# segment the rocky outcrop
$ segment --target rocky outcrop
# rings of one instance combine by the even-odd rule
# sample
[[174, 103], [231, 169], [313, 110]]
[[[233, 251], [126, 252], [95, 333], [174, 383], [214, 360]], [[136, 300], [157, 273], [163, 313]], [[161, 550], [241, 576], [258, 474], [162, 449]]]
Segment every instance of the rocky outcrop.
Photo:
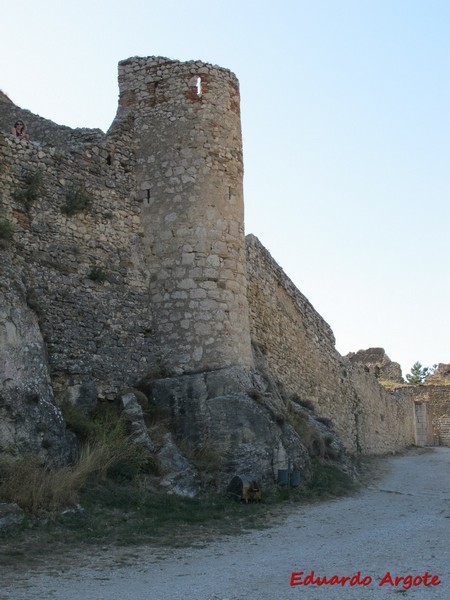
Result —
[[153, 401], [168, 410], [177, 440], [182, 440], [201, 453], [206, 443], [216, 453], [220, 474], [219, 485], [225, 486], [235, 474], [256, 475], [262, 483], [273, 483], [277, 475], [277, 470], [287, 468], [289, 458], [293, 468], [303, 471], [308, 470], [309, 460], [308, 453], [299, 436], [288, 422], [285, 411], [277, 398], [260, 387], [261, 380], [252, 373], [237, 367], [164, 379], [155, 381], [153, 387]]
[[119, 405], [122, 417], [126, 423], [131, 442], [140, 446], [141, 446], [151, 452], [155, 452], [155, 446], [150, 437], [148, 429], [145, 422], [143, 409], [138, 400], [137, 394], [131, 391], [121, 394], [119, 400]]
[[181, 496], [190, 497], [196, 496], [200, 492], [202, 481], [200, 475], [196, 468], [192, 465], [184, 454], [180, 450], [174, 441], [171, 433], [167, 432], [164, 436], [163, 444], [157, 454], [162, 470], [162, 476], [159, 483], [162, 488], [169, 493], [174, 493]]
[[450, 382], [450, 364], [439, 363], [437, 367], [432, 374], [427, 376], [424, 382], [425, 384], [440, 385], [448, 385]]
[[62, 415], [54, 403], [45, 344], [40, 330], [37, 316], [26, 304], [25, 289], [22, 283], [5, 266], [0, 281], [0, 454], [3, 459], [13, 460], [30, 453], [41, 457], [51, 464], [65, 464], [70, 460], [72, 449], [72, 437], [67, 431]]
[[350, 353], [345, 357], [353, 364], [357, 364], [362, 365], [366, 372], [370, 373], [380, 380], [402, 383], [403, 381], [402, 373], [400, 365], [389, 358], [383, 348], [370, 348], [365, 350], [360, 350], [355, 353]]
[[7, 95], [1, 90], [0, 91], [0, 102], [11, 104], [13, 104], [13, 103]]

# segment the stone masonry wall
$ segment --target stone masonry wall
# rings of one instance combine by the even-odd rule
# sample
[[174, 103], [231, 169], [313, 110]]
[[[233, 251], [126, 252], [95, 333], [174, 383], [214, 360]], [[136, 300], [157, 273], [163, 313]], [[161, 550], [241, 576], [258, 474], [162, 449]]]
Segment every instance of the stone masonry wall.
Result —
[[389, 381], [402, 383], [403, 379], [400, 365], [397, 363], [390, 360], [383, 348], [371, 348], [364, 350], [360, 350], [355, 353], [349, 353], [346, 357], [353, 363], [361, 364], [365, 370], [373, 375], [381, 381]]
[[412, 385], [404, 386], [394, 389], [392, 393], [396, 398], [408, 399], [410, 401], [424, 405], [432, 423], [432, 437], [428, 433], [427, 440], [427, 444], [450, 446], [450, 385], [428, 385]]
[[105, 134], [99, 129], [91, 129], [83, 128], [73, 129], [67, 126], [59, 125], [28, 110], [20, 108], [0, 95], [0, 131], [9, 134], [15, 122], [20, 119], [25, 123], [26, 131], [33, 142], [38, 143], [42, 146], [51, 146], [62, 150], [66, 152], [70, 151], [77, 153], [80, 145], [89, 143], [100, 144], [104, 142], [105, 138]]
[[305, 297], [300, 293], [255, 236], [247, 236], [248, 295], [250, 311], [251, 334], [254, 343], [263, 354], [273, 376], [284, 389], [286, 398], [296, 398], [311, 403], [319, 415], [330, 419], [350, 450], [366, 453], [382, 453], [394, 451], [414, 443], [414, 416], [413, 405], [410, 399], [394, 398], [381, 387], [373, 376], [358, 365], [353, 365], [334, 349], [335, 340], [330, 328]]
[[[370, 374], [341, 357], [335, 349], [333, 332], [253, 235], [245, 246], [242, 187], [243, 174], [238, 81], [229, 71], [200, 62], [181, 63], [162, 58], [131, 58], [119, 64], [120, 101], [118, 113], [109, 131], [65, 129], [0, 99], [0, 218], [14, 225], [13, 239], [1, 247], [0, 286], [5, 290], [11, 282], [23, 291], [27, 307], [34, 312], [48, 356], [48, 366], [55, 396], [85, 402], [98, 396], [111, 398], [124, 386], [132, 385], [162, 367], [177, 375], [238, 367], [248, 377], [254, 366], [251, 339], [287, 398], [311, 403], [320, 416], [330, 418], [350, 451], [376, 453], [395, 451], [414, 442], [414, 419], [411, 399], [387, 394]], [[31, 141], [15, 141], [8, 133], [17, 116], [25, 120]], [[67, 213], [68, 203], [87, 197], [89, 205], [71, 215]]]
[[197, 61], [184, 63], [161, 58], [131, 58], [119, 64], [120, 101], [116, 122], [134, 115], [133, 134], [135, 140], [137, 193], [142, 205], [145, 259], [150, 279], [150, 296], [155, 317], [154, 325], [158, 336], [164, 340], [164, 365], [178, 373], [215, 369], [234, 365], [251, 366], [252, 362], [246, 293], [244, 218], [242, 182], [243, 175], [239, 88], [237, 79], [230, 71]]
[[[1, 250], [2, 260], [11, 263], [17, 278], [25, 285], [28, 306], [32, 308], [38, 317], [48, 352], [55, 391], [76, 396], [82, 393], [104, 396], [115, 394], [118, 386], [129, 383], [144, 375], [155, 362], [157, 355], [152, 329], [152, 316], [148, 298], [148, 278], [142, 263], [142, 229], [140, 219], [140, 203], [136, 202], [133, 183], [126, 167], [126, 153], [119, 152], [113, 157], [108, 145], [86, 144], [79, 146], [76, 152], [66, 151], [34, 141], [18, 141], [7, 135], [0, 135], [0, 215], [14, 225], [13, 240]], [[63, 213], [63, 206], [79, 192], [91, 200], [88, 209], [72, 215]], [[38, 173], [42, 176], [35, 196], [26, 207], [24, 194], [29, 187], [27, 180]], [[91, 279], [93, 269], [107, 277], [104, 282]]]
[[[249, 367], [253, 362], [250, 341], [246, 287], [242, 181], [243, 172], [238, 81], [230, 71], [199, 62], [181, 63], [162, 58], [133, 58], [119, 64], [120, 101], [118, 113], [107, 135], [98, 130], [71, 130], [15, 106], [3, 96], [0, 100], [1, 199], [0, 216], [15, 226], [13, 240], [4, 251], [27, 290], [28, 303], [38, 315], [49, 352], [52, 377], [57, 393], [75, 398], [81, 394], [112, 396], [120, 385], [133, 383], [161, 366], [175, 374], [238, 365]], [[63, 213], [67, 199], [82, 194], [91, 199], [89, 208], [70, 215]], [[24, 119], [31, 141], [17, 141], [8, 134], [16, 118]], [[32, 201], [25, 207], [27, 185], [38, 173], [42, 180]], [[92, 271], [107, 277], [104, 282], [92, 280]]]

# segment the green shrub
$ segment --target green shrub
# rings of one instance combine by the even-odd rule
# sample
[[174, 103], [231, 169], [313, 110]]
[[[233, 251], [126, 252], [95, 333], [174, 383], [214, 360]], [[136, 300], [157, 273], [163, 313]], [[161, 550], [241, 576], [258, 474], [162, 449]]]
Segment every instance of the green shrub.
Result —
[[259, 403], [263, 403], [263, 396], [261, 392], [256, 388], [252, 388], [248, 390], [247, 391], [248, 396], [254, 400]]
[[311, 463], [311, 478], [307, 486], [301, 489], [301, 495], [306, 498], [310, 499], [341, 496], [345, 495], [357, 488], [357, 484], [352, 477], [335, 466], [325, 463], [317, 458], [312, 458]]
[[208, 439], [196, 444], [186, 439], [179, 441], [179, 447], [182, 452], [198, 471], [204, 483], [209, 486], [213, 487], [217, 485], [220, 472], [223, 466], [224, 458], [220, 453], [214, 443]]
[[108, 276], [107, 274], [102, 267], [101, 267], [96, 266], [92, 267], [88, 275], [88, 278], [95, 282], [102, 283], [107, 280]]
[[5, 241], [7, 242], [11, 240], [14, 232], [14, 228], [11, 222], [9, 221], [5, 218], [0, 218], [0, 240]]
[[92, 418], [86, 415], [70, 402], [63, 402], [60, 407], [62, 413], [67, 426], [77, 437], [80, 441], [85, 442], [93, 435], [95, 428], [95, 424]]
[[295, 403], [309, 410], [314, 411], [314, 404], [309, 400], [305, 399], [305, 400], [301, 399], [299, 395], [298, 394], [294, 394], [290, 397], [290, 401]]
[[41, 191], [43, 176], [43, 172], [39, 170], [35, 172], [26, 176], [25, 175], [25, 180], [26, 188], [15, 193], [13, 197], [23, 202], [27, 211], [29, 211], [34, 201], [39, 197], [39, 192]]
[[62, 205], [61, 210], [65, 215], [71, 216], [75, 214], [80, 212], [84, 212], [88, 210], [91, 204], [91, 200], [84, 186], [78, 186], [80, 187], [73, 188], [68, 191], [66, 195], [66, 202]]

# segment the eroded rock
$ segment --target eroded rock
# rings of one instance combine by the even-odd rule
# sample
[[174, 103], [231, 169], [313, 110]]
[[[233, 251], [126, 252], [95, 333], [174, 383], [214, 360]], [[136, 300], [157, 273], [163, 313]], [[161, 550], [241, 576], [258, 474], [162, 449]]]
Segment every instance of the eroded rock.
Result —
[[229, 483], [230, 477], [240, 473], [252, 473], [264, 484], [271, 484], [275, 481], [278, 469], [287, 467], [288, 458], [294, 468], [303, 471], [309, 464], [308, 453], [294, 429], [282, 418], [275, 421], [273, 412], [266, 403], [263, 391], [255, 394], [255, 381], [251, 372], [235, 367], [220, 370], [159, 380], [153, 386], [154, 401], [169, 410], [176, 437], [188, 443], [195, 449], [207, 443], [217, 452], [221, 459], [219, 483], [222, 487]]
[[25, 299], [25, 288], [19, 280], [12, 277], [7, 281], [0, 279], [0, 454], [3, 459], [14, 460], [28, 454], [33, 454], [43, 458], [48, 464], [59, 465], [66, 464], [71, 459], [73, 444], [72, 435], [67, 431], [62, 415], [54, 402], [45, 346], [36, 315], [27, 305]]

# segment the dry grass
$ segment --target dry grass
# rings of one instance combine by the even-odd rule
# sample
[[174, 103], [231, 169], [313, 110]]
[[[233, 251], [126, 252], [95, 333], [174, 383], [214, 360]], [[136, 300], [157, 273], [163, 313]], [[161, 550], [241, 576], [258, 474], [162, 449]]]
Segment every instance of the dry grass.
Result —
[[52, 469], [43, 464], [38, 458], [30, 456], [12, 464], [0, 464], [0, 500], [17, 503], [26, 513], [33, 515], [50, 515], [65, 507], [72, 506], [76, 503], [80, 491], [90, 478], [105, 479], [108, 474], [121, 479], [132, 479], [137, 472], [144, 467], [154, 471], [150, 454], [145, 452], [142, 448], [130, 443], [123, 420], [112, 412], [106, 411], [95, 422], [86, 441], [82, 445], [76, 465]]
[[397, 381], [389, 380], [378, 380], [378, 383], [383, 387], [388, 390], [392, 390], [397, 388], [408, 387], [410, 386], [410, 384], [402, 383]]
[[29, 514], [39, 515], [45, 512], [51, 512], [63, 506], [73, 505], [82, 480], [71, 468], [65, 468], [54, 470], [46, 469], [34, 456], [10, 465], [4, 465], [1, 469], [0, 497], [3, 501], [16, 503]]

